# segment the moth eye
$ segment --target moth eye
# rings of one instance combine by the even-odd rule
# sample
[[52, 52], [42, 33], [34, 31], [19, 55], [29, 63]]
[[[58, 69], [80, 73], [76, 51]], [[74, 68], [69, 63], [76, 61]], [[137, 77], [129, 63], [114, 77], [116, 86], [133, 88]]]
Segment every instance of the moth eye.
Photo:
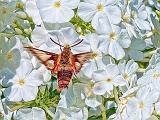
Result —
[[53, 69], [54, 67], [54, 61], [52, 60], [48, 60], [46, 64], [46, 65], [49, 69]]

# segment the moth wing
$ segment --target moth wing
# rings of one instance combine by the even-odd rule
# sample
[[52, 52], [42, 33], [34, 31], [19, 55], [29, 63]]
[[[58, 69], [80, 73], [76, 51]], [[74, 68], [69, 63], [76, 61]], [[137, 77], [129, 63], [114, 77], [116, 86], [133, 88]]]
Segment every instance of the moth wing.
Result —
[[57, 65], [57, 60], [59, 55], [51, 52], [46, 51], [31, 47], [25, 47], [28, 51], [32, 53], [32, 55], [34, 55], [37, 59], [41, 61], [41, 63], [45, 65], [47, 68], [48, 69], [52, 71], [53, 72], [57, 71], [53, 68], [58, 68], [56, 67]]
[[85, 63], [89, 60], [92, 59], [93, 53], [91, 52], [84, 52], [86, 53], [81, 53], [73, 55], [75, 59], [74, 63], [75, 61], [75, 71], [76, 73], [79, 72], [84, 63]]

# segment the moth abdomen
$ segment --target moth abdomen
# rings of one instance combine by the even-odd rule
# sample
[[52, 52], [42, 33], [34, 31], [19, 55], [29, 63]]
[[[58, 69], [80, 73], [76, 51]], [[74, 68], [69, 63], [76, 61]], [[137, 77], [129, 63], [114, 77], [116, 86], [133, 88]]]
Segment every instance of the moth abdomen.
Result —
[[58, 71], [57, 75], [58, 85], [59, 89], [62, 90], [64, 88], [68, 87], [68, 83], [69, 84], [71, 79], [72, 79], [73, 72], [68, 70], [60, 69], [62, 70]]

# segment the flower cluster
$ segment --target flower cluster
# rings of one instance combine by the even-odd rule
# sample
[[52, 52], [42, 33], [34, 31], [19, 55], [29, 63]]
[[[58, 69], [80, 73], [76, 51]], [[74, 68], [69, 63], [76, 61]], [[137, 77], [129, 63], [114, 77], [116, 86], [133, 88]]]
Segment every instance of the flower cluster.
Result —
[[[32, 119], [43, 120], [106, 120], [155, 120], [160, 119], [160, 47], [160, 0], [71, 0], [21, 0], [17, 1], [7, 0], [5, 1], [0, 1], [0, 91], [0, 119], [9, 120], [15, 119], [20, 120]], [[86, 57], [80, 59], [85, 59], [81, 66], [78, 66], [78, 71], [73, 71], [74, 73], [68, 86], [61, 91], [58, 91], [59, 88], [57, 79], [58, 75], [54, 74], [53, 70], [47, 69], [49, 64], [49, 68], [56, 64], [53, 59], [51, 65], [47, 60], [50, 53], [54, 53], [60, 56], [62, 51], [65, 46], [69, 46], [73, 55], [83, 53], [91, 53]], [[42, 51], [38, 55], [32, 54], [26, 49], [28, 46]], [[47, 55], [43, 56], [45, 50]], [[46, 60], [48, 64], [46, 66]], [[67, 81], [61, 81], [65, 83]]]

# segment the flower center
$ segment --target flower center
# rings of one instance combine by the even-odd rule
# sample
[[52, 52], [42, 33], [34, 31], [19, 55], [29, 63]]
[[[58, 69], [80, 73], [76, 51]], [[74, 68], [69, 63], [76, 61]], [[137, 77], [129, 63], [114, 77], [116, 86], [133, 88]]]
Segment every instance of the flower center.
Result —
[[144, 108], [144, 103], [142, 102], [140, 102], [138, 106], [141, 110], [142, 109]]
[[61, 2], [60, 1], [56, 1], [53, 5], [54, 8], [60, 8], [61, 6]]
[[115, 32], [110, 32], [109, 34], [109, 38], [114, 41], [115, 39], [116, 41], [117, 36]]
[[2, 14], [6, 14], [7, 12], [7, 8], [6, 7], [2, 7], [1, 12], [2, 10]]
[[93, 52], [92, 55], [92, 59], [94, 59], [99, 55], [97, 53]]
[[153, 75], [154, 78], [156, 78], [160, 77], [160, 72], [155, 72]]
[[97, 7], [97, 11], [100, 12], [104, 10], [104, 5], [100, 4], [98, 4]]
[[128, 74], [126, 73], [124, 73], [123, 76], [125, 80], [128, 80]]
[[13, 58], [13, 53], [12, 52], [8, 52], [6, 55], [6, 57], [8, 60], [12, 60]]
[[109, 77], [106, 81], [108, 82], [106, 83], [111, 83], [112, 81], [111, 77], [110, 79]]
[[26, 82], [22, 79], [21, 78], [18, 82], [20, 86], [23, 86], [25, 83]]
[[125, 14], [122, 18], [124, 22], [129, 23], [130, 20], [130, 16], [126, 15]]

